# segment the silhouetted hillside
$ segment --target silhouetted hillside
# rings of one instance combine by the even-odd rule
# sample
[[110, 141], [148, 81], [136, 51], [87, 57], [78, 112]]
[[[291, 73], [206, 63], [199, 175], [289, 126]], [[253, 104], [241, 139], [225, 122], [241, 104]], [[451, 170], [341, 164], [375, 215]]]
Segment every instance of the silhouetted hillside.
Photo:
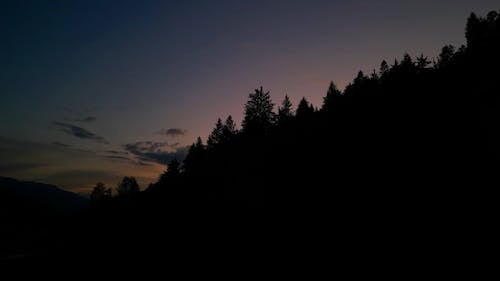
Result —
[[35, 257], [46, 257], [60, 247], [71, 244], [66, 240], [72, 238], [67, 236], [60, 237], [76, 222], [72, 222], [90, 207], [90, 201], [76, 194], [60, 189], [55, 186], [41, 183], [20, 181], [10, 178], [0, 177], [0, 227], [1, 231], [0, 238], [0, 262], [15, 261], [19, 260], [23, 261]]
[[53, 214], [68, 215], [89, 206], [89, 200], [76, 194], [60, 189], [55, 186], [51, 185], [33, 182], [18, 181], [10, 178], [0, 177], [0, 207], [3, 211], [1, 216], [16, 216], [20, 213], [35, 216], [46, 214]]
[[383, 60], [379, 70], [367, 75], [360, 71], [353, 81], [342, 91], [331, 83], [320, 109], [316, 109], [304, 97], [293, 111], [294, 104], [287, 97], [277, 110], [269, 94], [261, 87], [250, 94], [245, 109], [242, 128], [237, 130], [230, 115], [224, 122], [219, 118], [205, 145], [200, 138], [192, 146], [182, 166], [172, 162], [156, 184], [152, 185], [146, 193], [159, 205], [185, 205], [200, 206], [207, 201], [213, 204], [232, 204], [271, 209], [352, 208], [354, 212], [383, 211], [391, 215], [403, 211], [418, 214], [456, 207], [459, 198], [470, 196], [471, 190], [485, 187], [488, 181], [493, 180], [498, 167], [499, 115], [500, 16], [493, 10], [484, 19], [471, 14], [466, 27], [467, 47], [444, 46], [438, 58], [432, 59], [423, 55], [413, 58], [407, 54], [390, 64]]

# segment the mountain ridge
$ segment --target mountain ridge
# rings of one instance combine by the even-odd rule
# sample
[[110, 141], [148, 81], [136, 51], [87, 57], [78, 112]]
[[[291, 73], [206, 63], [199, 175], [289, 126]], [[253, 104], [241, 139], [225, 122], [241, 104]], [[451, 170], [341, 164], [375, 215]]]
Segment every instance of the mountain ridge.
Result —
[[46, 213], [54, 214], [68, 214], [85, 208], [90, 204], [88, 199], [72, 192], [64, 190], [54, 185], [30, 181], [23, 181], [12, 178], [0, 176], [0, 202], [4, 210], [4, 214], [11, 215], [15, 212], [19, 214], [36, 211], [38, 215], [42, 215]]

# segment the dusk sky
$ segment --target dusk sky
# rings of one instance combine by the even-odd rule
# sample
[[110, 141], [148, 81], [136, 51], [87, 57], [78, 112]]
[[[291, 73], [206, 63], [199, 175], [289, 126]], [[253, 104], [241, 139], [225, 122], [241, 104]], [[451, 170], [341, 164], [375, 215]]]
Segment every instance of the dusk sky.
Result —
[[182, 158], [186, 148], [200, 135], [204, 141], [218, 119], [231, 115], [240, 125], [244, 104], [252, 90], [261, 86], [270, 91], [276, 105], [288, 94], [295, 104], [303, 96], [319, 107], [331, 79], [341, 88], [350, 82], [359, 70], [371, 73], [384, 59], [391, 63], [406, 52], [413, 56], [424, 54], [434, 59], [444, 44], [461, 45], [465, 43], [464, 34], [466, 20], [471, 11], [483, 15], [499, 8], [499, 0], [438, 0], [290, 1], [217, 1], [3, 1], [0, 5], [0, 112], [0, 176], [50, 183], [75, 192], [87, 193], [98, 180], [114, 188], [123, 176], [135, 176], [143, 188], [155, 180], [165, 168], [164, 163], [176, 156]]

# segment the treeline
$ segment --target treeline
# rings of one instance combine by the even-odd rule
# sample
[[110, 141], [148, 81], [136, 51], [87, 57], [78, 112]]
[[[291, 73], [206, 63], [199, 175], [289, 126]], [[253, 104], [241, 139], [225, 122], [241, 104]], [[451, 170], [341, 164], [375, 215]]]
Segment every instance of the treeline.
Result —
[[[423, 55], [413, 58], [406, 53], [402, 59], [391, 62], [382, 61], [379, 69], [367, 75], [360, 71], [353, 81], [341, 92], [332, 81], [320, 108], [316, 108], [303, 97], [296, 106], [287, 96], [277, 107], [262, 86], [249, 95], [240, 130], [230, 116], [217, 120], [205, 144], [200, 137], [190, 148], [187, 157], [181, 162], [173, 160], [157, 182], [151, 185], [137, 196], [149, 202], [174, 206], [192, 206], [225, 204], [273, 208], [296, 207], [362, 206], [368, 208], [393, 208], [419, 205], [423, 208], [451, 202], [475, 189], [485, 187], [498, 167], [500, 71], [500, 15], [493, 11], [483, 18], [471, 13], [466, 26], [466, 46], [444, 46], [438, 58], [431, 59]], [[135, 184], [126, 182], [122, 194], [130, 194], [129, 189]], [[97, 198], [108, 191], [101, 186], [97, 192]]]

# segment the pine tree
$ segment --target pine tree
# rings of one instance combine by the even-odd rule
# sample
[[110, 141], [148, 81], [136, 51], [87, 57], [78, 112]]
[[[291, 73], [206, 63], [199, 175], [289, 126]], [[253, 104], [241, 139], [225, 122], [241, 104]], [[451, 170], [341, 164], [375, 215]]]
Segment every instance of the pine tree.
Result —
[[175, 158], [174, 157], [167, 165], [167, 171], [163, 172], [159, 179], [157, 183], [157, 186], [159, 186], [163, 188], [170, 185], [174, 185], [174, 186], [178, 183], [179, 175], [181, 174], [180, 165], [179, 161]]
[[226, 143], [230, 142], [232, 138], [236, 135], [238, 131], [237, 132], [236, 126], [233, 120], [231, 115], [229, 115], [226, 119], [224, 125], [222, 129], [222, 134], [221, 143]]
[[281, 106], [278, 109], [278, 122], [281, 124], [287, 122], [292, 119], [294, 114], [293, 111], [292, 104], [288, 96], [286, 94], [285, 97], [283, 101]]
[[92, 191], [90, 197], [92, 201], [102, 201], [111, 198], [112, 194], [112, 190], [110, 188], [106, 188], [104, 184], [102, 182], [98, 182]]
[[474, 48], [476, 43], [478, 42], [478, 28], [480, 24], [480, 19], [473, 13], [472, 12], [467, 21], [466, 28], [466, 35], [465, 33], [467, 43], [467, 47], [472, 48], [470, 47]]
[[135, 194], [139, 192], [140, 188], [134, 177], [124, 177], [121, 183], [118, 185], [117, 190], [118, 195], [122, 197], [125, 196], [130, 196]]
[[297, 108], [297, 112], [296, 115], [298, 119], [309, 118], [314, 112], [314, 107], [311, 105], [309, 103], [304, 96], [299, 103]]
[[207, 140], [207, 145], [209, 148], [213, 148], [214, 147], [221, 142], [221, 141], [223, 137], [224, 126], [221, 119], [219, 117], [218, 119], [215, 126], [215, 127], [212, 131]]
[[268, 132], [270, 128], [274, 125], [275, 119], [275, 114], [273, 111], [274, 104], [272, 103], [271, 98], [269, 92], [264, 92], [262, 87], [259, 89], [255, 89], [255, 93], [249, 94], [249, 99], [245, 105], [245, 112], [244, 119], [242, 125], [245, 132], [249, 132], [259, 134]]
[[408, 72], [413, 71], [415, 66], [413, 61], [411, 57], [408, 53], [405, 53], [401, 62], [401, 69], [406, 72]]
[[427, 68], [428, 65], [430, 65], [430, 62], [427, 57], [422, 54], [417, 58], [417, 62], [416, 65], [419, 70], [423, 70]]
[[323, 99], [323, 104], [321, 110], [325, 112], [331, 111], [335, 105], [335, 101], [341, 96], [341, 93], [337, 88], [333, 81], [331, 81], [328, 89], [327, 94]]
[[184, 158], [183, 165], [183, 170], [188, 173], [195, 173], [201, 169], [205, 153], [205, 147], [202, 142], [201, 137], [198, 137], [196, 142], [191, 145], [185, 159]]
[[387, 74], [389, 70], [389, 66], [387, 62], [384, 60], [383, 60], [380, 66], [380, 70], [379, 73], [381, 77]]
[[174, 177], [179, 175], [180, 173], [180, 165], [179, 161], [175, 158], [168, 163], [167, 172], [166, 172], [169, 176]]
[[438, 67], [441, 68], [445, 67], [449, 64], [453, 57], [455, 53], [455, 47], [452, 45], [447, 45], [443, 47], [438, 59]]

